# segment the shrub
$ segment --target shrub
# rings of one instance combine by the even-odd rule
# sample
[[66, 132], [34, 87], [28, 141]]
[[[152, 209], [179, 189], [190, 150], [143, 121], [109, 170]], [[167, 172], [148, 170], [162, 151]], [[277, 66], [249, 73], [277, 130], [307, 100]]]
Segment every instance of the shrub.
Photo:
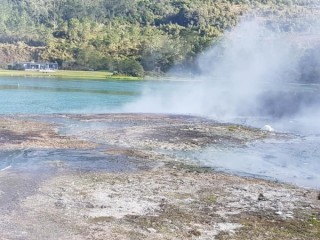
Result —
[[118, 70], [119, 72], [124, 74], [133, 76], [140, 77], [144, 75], [144, 70], [141, 64], [137, 61], [133, 59], [123, 59], [125, 60], [121, 60], [118, 65]]

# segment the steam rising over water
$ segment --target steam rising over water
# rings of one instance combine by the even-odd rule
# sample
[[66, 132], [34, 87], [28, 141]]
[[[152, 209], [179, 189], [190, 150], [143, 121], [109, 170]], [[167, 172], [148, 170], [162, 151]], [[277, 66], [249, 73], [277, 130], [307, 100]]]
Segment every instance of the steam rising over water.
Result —
[[[320, 127], [319, 123], [320, 115], [320, 85], [311, 78], [313, 72], [307, 72], [305, 66], [310, 65], [301, 46], [308, 42], [295, 43], [301, 35], [307, 35], [304, 31], [293, 33], [277, 33], [269, 29], [259, 21], [249, 21], [241, 24], [235, 29], [226, 35], [224, 39], [198, 58], [198, 63], [202, 73], [191, 81], [170, 89], [159, 89], [155, 92], [147, 89], [139, 100], [125, 106], [124, 111], [135, 112], [173, 113], [203, 115], [222, 121], [239, 123], [260, 128], [267, 124], [272, 126], [276, 131], [290, 133], [295, 135], [294, 139], [277, 142], [254, 143], [240, 149], [224, 149], [210, 148], [199, 157], [200, 164], [243, 174], [252, 174], [280, 180], [311, 187], [320, 188], [320, 178], [317, 173], [320, 168]], [[320, 56], [313, 56], [308, 60], [320, 63]], [[320, 33], [314, 33], [320, 38]]]
[[170, 89], [160, 89], [150, 92], [146, 89], [143, 97], [136, 101], [125, 106], [124, 111], [135, 112], [163, 112], [205, 115], [220, 119], [228, 119], [244, 117], [270, 118], [278, 122], [283, 119], [304, 118], [314, 116], [315, 112], [319, 113], [318, 108], [320, 101], [319, 94], [320, 88], [319, 84], [308, 85], [308, 76], [302, 79], [302, 74], [299, 70], [302, 56], [302, 49], [294, 41], [301, 33], [281, 34], [273, 32], [258, 21], [243, 22], [234, 30], [226, 35], [224, 39], [198, 58], [198, 64], [202, 73], [187, 84], [182, 84]]

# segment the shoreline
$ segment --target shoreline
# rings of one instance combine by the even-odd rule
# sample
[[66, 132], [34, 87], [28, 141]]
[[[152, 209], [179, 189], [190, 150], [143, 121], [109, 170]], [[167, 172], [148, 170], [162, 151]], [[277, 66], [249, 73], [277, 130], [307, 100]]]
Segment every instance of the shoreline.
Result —
[[111, 81], [109, 80], [118, 81], [148, 81], [153, 82], [151, 81], [187, 82], [203, 82], [203, 80], [199, 80], [195, 77], [170, 76], [165, 75], [163, 76], [151, 76], [147, 75], [143, 77], [137, 77], [122, 75], [114, 75], [110, 72], [100, 71], [85, 71], [63, 70], [58, 70], [54, 72], [25, 71], [15, 70], [6, 70], [0, 69], [0, 77], [23, 77], [27, 78], [31, 77], [38, 78], [43, 78], [62, 79], [66, 80], [70, 79], [83, 80], [92, 80]]
[[24, 77], [47, 78], [63, 79], [92, 80], [115, 80], [134, 81], [138, 81], [143, 80], [142, 78], [130, 76], [118, 75], [114, 75], [110, 72], [98, 71], [80, 71], [62, 70], [58, 70], [54, 72], [46, 72], [30, 71], [8, 70], [0, 70], [0, 77]]
[[[24, 232], [24, 238], [29, 239], [123, 239], [281, 239], [318, 239], [320, 230], [320, 205], [318, 191], [251, 177], [242, 177], [220, 172], [193, 164], [186, 159], [175, 156], [169, 152], [194, 150], [199, 151], [216, 140], [222, 139], [215, 144], [226, 145], [235, 144], [241, 146], [247, 142], [283, 136], [238, 125], [222, 124], [203, 118], [189, 116], [158, 114], [65, 114], [63, 115], [30, 115], [0, 116], [1, 148], [7, 150], [13, 160], [13, 165], [0, 173], [0, 212], [2, 216], [0, 220], [1, 237], [10, 239], [19, 237], [19, 233]], [[100, 170], [89, 170], [81, 159], [93, 161], [92, 164], [109, 164], [110, 169]], [[117, 170], [117, 164], [125, 162], [134, 168]], [[79, 163], [75, 165], [74, 157], [79, 152]], [[13, 155], [17, 150], [22, 151], [22, 155]], [[101, 160], [98, 156], [104, 156]]]

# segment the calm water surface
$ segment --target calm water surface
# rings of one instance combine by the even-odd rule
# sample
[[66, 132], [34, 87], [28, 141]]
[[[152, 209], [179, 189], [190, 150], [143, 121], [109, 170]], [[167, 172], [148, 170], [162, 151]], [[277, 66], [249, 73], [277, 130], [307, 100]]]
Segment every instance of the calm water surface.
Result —
[[146, 86], [151, 89], [161, 87], [165, 87], [169, 84], [161, 81], [151, 83], [144, 81], [116, 81], [74, 80], [47, 79], [37, 78], [26, 78], [0, 77], [0, 114], [13, 114], [17, 113], [24, 114], [40, 114], [63, 113], [87, 113], [114, 112], [121, 111], [121, 107], [128, 103], [133, 101], [139, 97]]

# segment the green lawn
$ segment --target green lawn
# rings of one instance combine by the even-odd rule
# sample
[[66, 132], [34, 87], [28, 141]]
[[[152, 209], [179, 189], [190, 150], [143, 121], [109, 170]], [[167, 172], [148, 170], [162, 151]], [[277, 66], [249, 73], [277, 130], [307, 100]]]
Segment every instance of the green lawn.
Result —
[[28, 71], [8, 70], [0, 70], [0, 76], [26, 77], [50, 77], [54, 78], [75, 79], [82, 79], [103, 80], [141, 80], [142, 78], [135, 77], [129, 76], [114, 75], [113, 76], [111, 72], [95, 71], [75, 71], [63, 70], [59, 70], [55, 72], [47, 72], [49, 73], [41, 72]]

